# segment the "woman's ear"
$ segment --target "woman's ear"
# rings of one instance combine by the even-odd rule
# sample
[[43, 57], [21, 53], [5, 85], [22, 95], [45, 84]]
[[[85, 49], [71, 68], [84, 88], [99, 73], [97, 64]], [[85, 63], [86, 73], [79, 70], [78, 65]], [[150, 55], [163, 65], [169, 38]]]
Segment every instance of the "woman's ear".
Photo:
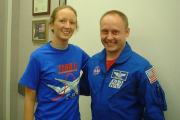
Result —
[[54, 24], [52, 23], [50, 23], [50, 27], [53, 32], [54, 30]]

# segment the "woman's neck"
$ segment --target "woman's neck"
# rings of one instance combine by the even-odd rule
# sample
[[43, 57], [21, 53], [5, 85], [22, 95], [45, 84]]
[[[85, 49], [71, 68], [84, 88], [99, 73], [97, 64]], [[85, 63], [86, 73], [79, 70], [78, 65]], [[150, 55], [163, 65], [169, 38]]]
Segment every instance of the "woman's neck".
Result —
[[62, 47], [67, 47], [68, 45], [68, 41], [66, 41], [54, 39], [53, 40], [51, 43], [54, 45]]

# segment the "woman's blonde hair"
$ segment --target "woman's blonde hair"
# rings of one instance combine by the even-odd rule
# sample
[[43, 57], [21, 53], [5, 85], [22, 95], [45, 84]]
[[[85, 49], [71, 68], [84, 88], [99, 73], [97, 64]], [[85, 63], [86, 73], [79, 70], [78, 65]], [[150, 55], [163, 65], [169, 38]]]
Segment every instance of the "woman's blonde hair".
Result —
[[[76, 31], [78, 28], [77, 15], [77, 14], [76, 10], [72, 7], [68, 5], [61, 5], [63, 6], [59, 6], [54, 9], [50, 17], [50, 24], [54, 23], [54, 22], [56, 18], [57, 12], [60, 10], [67, 8], [73, 11], [76, 16]], [[54, 32], [53, 29], [52, 32]]]

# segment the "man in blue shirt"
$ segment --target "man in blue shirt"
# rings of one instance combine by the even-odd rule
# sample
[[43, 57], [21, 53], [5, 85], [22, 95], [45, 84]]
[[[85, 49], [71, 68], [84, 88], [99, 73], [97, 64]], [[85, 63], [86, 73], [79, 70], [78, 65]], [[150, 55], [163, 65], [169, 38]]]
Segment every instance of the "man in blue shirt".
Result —
[[130, 30], [128, 26], [128, 20], [125, 14], [121, 12], [116, 10], [106, 12], [101, 18], [100, 23], [100, 29], [101, 41], [105, 48], [100, 52], [91, 57], [86, 67], [87, 72], [82, 75], [87, 79], [80, 81], [81, 89], [81, 94], [87, 95], [91, 95], [92, 102], [91, 100], [92, 119], [95, 120], [152, 120], [165, 120], [164, 116], [163, 111], [167, 110], [164, 91], [163, 90], [158, 82], [154, 67], [144, 58], [139, 55], [132, 50], [125, 38], [129, 36]]

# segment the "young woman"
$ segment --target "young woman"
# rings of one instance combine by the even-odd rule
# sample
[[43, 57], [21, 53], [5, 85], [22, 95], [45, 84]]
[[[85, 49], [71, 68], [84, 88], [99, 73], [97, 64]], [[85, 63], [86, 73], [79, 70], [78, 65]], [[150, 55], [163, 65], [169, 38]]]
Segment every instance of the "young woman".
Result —
[[[50, 21], [50, 27], [54, 35], [53, 40], [41, 47], [36, 50], [31, 54], [29, 62], [27, 67], [22, 77], [19, 82], [21, 84], [26, 86], [25, 99], [24, 116], [25, 120], [33, 120], [34, 115], [36, 120], [80, 120], [79, 106], [78, 102], [79, 98], [79, 89], [80, 71], [83, 70], [89, 57], [84, 51], [77, 46], [68, 43], [69, 39], [73, 34], [75, 29], [77, 29], [77, 14], [75, 10], [70, 6], [66, 5], [64, 6], [60, 6], [54, 9], [51, 16]], [[35, 114], [34, 113], [35, 100], [36, 96], [38, 102]]]

